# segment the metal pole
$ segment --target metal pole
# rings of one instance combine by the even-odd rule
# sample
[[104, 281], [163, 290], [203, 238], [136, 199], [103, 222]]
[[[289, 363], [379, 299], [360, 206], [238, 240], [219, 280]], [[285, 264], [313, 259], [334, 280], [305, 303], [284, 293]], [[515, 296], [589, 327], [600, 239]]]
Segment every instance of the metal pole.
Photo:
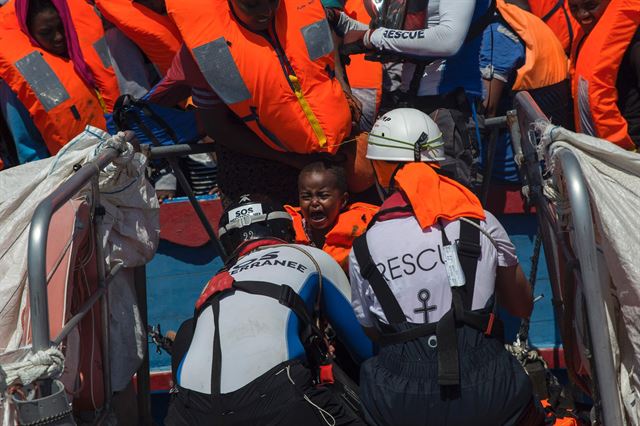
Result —
[[500, 129], [496, 127], [491, 130], [488, 146], [487, 144], [486, 160], [485, 164], [482, 184], [481, 191], [480, 201], [484, 206], [486, 204], [490, 187], [491, 178], [497, 144], [497, 139], [499, 135]]
[[557, 155], [562, 165], [562, 171], [566, 185], [566, 189], [570, 200], [575, 250], [579, 261], [590, 334], [594, 363], [593, 372], [602, 404], [604, 425], [624, 425], [624, 418], [621, 411], [621, 400], [612, 350], [606, 310], [604, 304], [605, 299], [603, 285], [600, 279], [601, 275], [599, 269], [591, 209], [590, 199], [579, 163], [575, 156], [570, 150], [560, 148]]
[[[72, 197], [120, 153], [114, 148], [107, 148], [94, 160], [86, 164], [81, 168], [62, 185], [39, 203], [33, 214], [30, 227], [27, 259], [32, 341], [32, 350], [34, 353], [50, 348], [49, 322], [47, 288], [46, 253], [49, 228], [52, 216], [60, 207]], [[45, 381], [40, 388], [43, 396], [50, 395], [50, 381]]]
[[149, 158], [152, 159], [187, 156], [192, 154], [207, 153], [215, 152], [215, 145], [212, 143], [199, 143], [197, 144], [183, 144], [160, 146], [148, 146]]
[[208, 235], [211, 243], [212, 243], [217, 247], [218, 253], [223, 260], [226, 260], [226, 255], [224, 249], [218, 239], [209, 221], [196, 198], [192, 190], [188, 181], [179, 166], [178, 161], [174, 158], [167, 158], [167, 159], [176, 176], [178, 183], [186, 194], [200, 221]]
[[110, 339], [110, 320], [109, 297], [108, 291], [105, 280], [106, 276], [106, 269], [103, 246], [103, 237], [100, 230], [104, 214], [103, 208], [100, 204], [100, 200], [98, 180], [98, 174], [93, 179], [92, 185], [94, 200], [94, 225], [97, 273], [98, 281], [98, 287], [105, 292], [101, 300], [102, 320], [101, 328], [102, 334], [102, 359], [104, 390], [104, 398], [105, 398], [103, 410], [107, 413], [110, 409], [112, 394], [111, 378]]
[[[143, 360], [137, 372], [137, 394], [138, 416], [138, 425], [149, 426], [153, 424], [151, 416], [150, 385], [150, 367], [149, 362], [148, 343], [144, 347], [144, 355]], [[134, 278], [138, 307], [141, 317], [143, 330], [147, 331], [148, 327], [147, 293], [146, 290], [146, 271], [145, 266], [137, 266], [134, 271]]]

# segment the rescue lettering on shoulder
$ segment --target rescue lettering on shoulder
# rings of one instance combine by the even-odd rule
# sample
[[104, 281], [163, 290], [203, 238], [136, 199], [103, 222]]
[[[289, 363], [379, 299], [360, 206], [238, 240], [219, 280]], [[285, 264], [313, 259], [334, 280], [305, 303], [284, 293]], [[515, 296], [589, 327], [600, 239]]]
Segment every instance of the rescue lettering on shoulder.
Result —
[[386, 30], [382, 33], [384, 38], [398, 39], [402, 38], [403, 39], [425, 39], [424, 30], [407, 31], [397, 30]]

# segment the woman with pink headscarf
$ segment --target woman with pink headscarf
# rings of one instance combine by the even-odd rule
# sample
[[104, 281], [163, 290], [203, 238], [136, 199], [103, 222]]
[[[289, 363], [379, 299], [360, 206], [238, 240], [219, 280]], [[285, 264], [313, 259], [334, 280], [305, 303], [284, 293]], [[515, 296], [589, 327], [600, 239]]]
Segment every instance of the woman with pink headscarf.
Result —
[[8, 126], [15, 148], [14, 158], [9, 163], [23, 163], [56, 154], [61, 147], [78, 134], [89, 124], [106, 130], [105, 115], [111, 112], [119, 93], [118, 82], [112, 66], [101, 20], [90, 5], [83, 0], [15, 0], [3, 7], [0, 20], [0, 42], [3, 47], [0, 54], [0, 84], [0, 111]]

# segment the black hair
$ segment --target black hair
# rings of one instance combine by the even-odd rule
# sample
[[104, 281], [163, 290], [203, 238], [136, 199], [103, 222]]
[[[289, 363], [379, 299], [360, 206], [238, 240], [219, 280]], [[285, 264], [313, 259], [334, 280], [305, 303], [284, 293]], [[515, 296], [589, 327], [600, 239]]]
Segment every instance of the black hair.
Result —
[[341, 166], [335, 163], [324, 160], [313, 162], [307, 165], [300, 171], [299, 178], [304, 174], [308, 173], [317, 172], [328, 172], [334, 175], [336, 182], [336, 186], [340, 192], [348, 192], [348, 187], [347, 182], [346, 173], [345, 169]]
[[58, 12], [51, 0], [30, 0], [28, 5], [27, 22], [27, 26], [31, 27], [33, 20], [38, 13], [49, 10], [54, 10], [57, 14]]

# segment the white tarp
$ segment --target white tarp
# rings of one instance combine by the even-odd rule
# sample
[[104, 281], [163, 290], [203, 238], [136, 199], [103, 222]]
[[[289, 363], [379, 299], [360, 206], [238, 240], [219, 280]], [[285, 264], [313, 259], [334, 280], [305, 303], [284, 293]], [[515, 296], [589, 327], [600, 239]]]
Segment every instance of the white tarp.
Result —
[[624, 404], [630, 424], [640, 426], [640, 263], [639, 259], [640, 253], [640, 154], [626, 151], [604, 140], [572, 132], [550, 124], [544, 130], [542, 144], [545, 148], [547, 164], [554, 168], [554, 154], [561, 149], [568, 149], [574, 153], [580, 164], [592, 202], [592, 209], [596, 230], [612, 282], [611, 294], [615, 295], [620, 307], [616, 323], [610, 326], [610, 335], [619, 337], [612, 345], [613, 349], [619, 349], [616, 359], [619, 375], [618, 379]]
[[28, 299], [27, 270], [27, 250], [30, 220], [39, 202], [74, 174], [73, 165], [83, 164], [95, 157], [107, 146], [115, 146], [123, 154], [100, 174], [100, 202], [106, 212], [99, 231], [103, 237], [107, 265], [123, 263], [123, 268], [111, 284], [109, 291], [113, 390], [117, 391], [125, 387], [142, 359], [146, 338], [136, 303], [131, 268], [145, 264], [153, 257], [159, 240], [159, 205], [153, 188], [144, 177], [146, 157], [134, 151], [129, 141], [133, 134], [120, 133], [112, 138], [101, 130], [88, 126], [85, 131], [71, 141], [54, 157], [9, 169], [0, 173], [0, 280], [0, 354], [18, 350], [24, 331], [20, 318]]

